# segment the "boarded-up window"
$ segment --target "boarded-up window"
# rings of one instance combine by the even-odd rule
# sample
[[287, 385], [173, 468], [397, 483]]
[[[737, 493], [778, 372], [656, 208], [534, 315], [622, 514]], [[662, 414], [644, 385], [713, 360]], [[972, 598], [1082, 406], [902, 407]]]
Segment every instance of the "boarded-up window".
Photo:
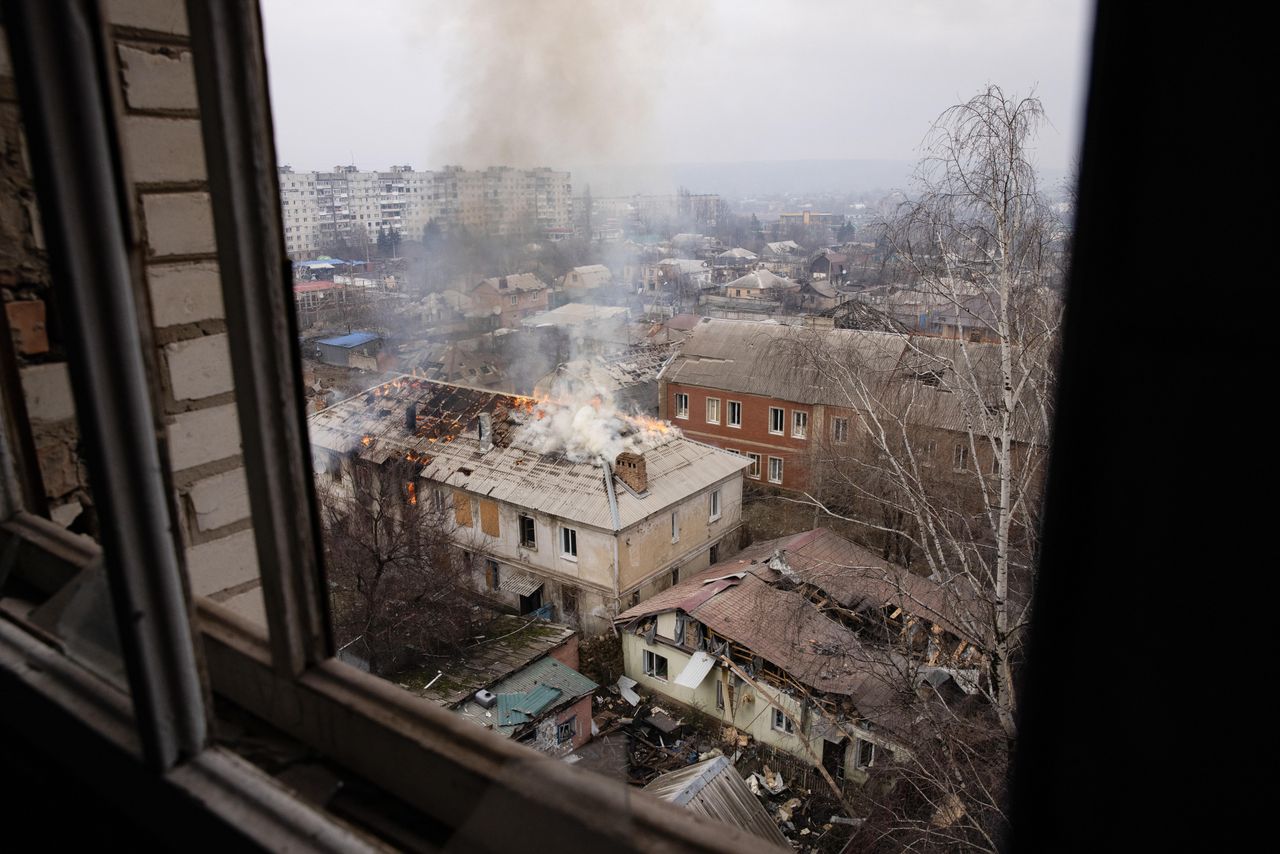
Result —
[[495, 502], [482, 499], [479, 502], [480, 520], [480, 524], [482, 532], [487, 535], [495, 538], [499, 536], [499, 515], [498, 506]]
[[473, 523], [470, 496], [456, 489], [453, 493], [453, 500], [456, 523], [462, 527], [471, 527]]

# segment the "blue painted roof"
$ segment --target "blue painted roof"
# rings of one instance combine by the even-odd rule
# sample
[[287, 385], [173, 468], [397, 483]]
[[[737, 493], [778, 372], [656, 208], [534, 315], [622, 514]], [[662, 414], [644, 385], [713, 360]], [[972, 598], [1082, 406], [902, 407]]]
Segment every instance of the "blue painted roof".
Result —
[[343, 336], [323, 339], [317, 343], [321, 344], [345, 348], [353, 348], [367, 343], [376, 340], [380, 337], [376, 334], [368, 332], [354, 332]]

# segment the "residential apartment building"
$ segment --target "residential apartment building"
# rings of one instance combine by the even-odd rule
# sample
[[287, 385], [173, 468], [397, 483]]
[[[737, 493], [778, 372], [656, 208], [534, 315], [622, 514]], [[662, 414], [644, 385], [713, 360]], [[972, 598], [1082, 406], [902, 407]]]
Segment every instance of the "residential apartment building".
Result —
[[406, 164], [378, 172], [362, 171], [354, 166], [339, 166], [328, 172], [295, 172], [287, 165], [278, 169], [287, 253], [296, 259], [313, 256], [336, 242], [375, 244], [381, 230], [395, 230], [403, 239], [420, 240], [428, 224], [434, 222], [445, 229], [462, 227], [492, 235], [544, 234], [550, 229], [571, 227], [571, 186], [569, 173], [544, 168], [522, 169], [499, 166], [476, 172], [449, 165], [438, 171], [416, 171]]
[[[839, 365], [856, 366], [883, 386], [878, 398], [902, 406], [900, 417], [910, 425], [920, 463], [938, 475], [962, 481], [966, 473], [997, 471], [988, 442], [970, 443], [973, 401], [953, 375], [958, 366], [968, 365], [985, 387], [997, 381], [998, 355], [996, 346], [966, 342], [968, 354], [960, 354], [958, 341], [887, 332], [846, 329], [802, 330], [770, 322], [705, 319], [694, 327], [675, 358], [659, 375], [660, 416], [679, 426], [687, 436], [748, 457], [747, 479], [785, 489], [807, 491], [820, 489], [823, 475], [831, 461], [855, 455], [864, 403], [847, 384], [840, 382]], [[1012, 436], [1015, 450], [1043, 444], [1043, 435], [1020, 420]]]
[[429, 500], [450, 518], [455, 538], [467, 549], [475, 586], [492, 600], [525, 614], [550, 604], [557, 619], [592, 635], [607, 630], [620, 611], [736, 552], [740, 535], [743, 459], [671, 433], [606, 461], [573, 462], [561, 452], [540, 450], [519, 429], [535, 405], [531, 399], [404, 376], [310, 416], [312, 445], [318, 450], [317, 464], [342, 483], [360, 466], [375, 474], [387, 461], [406, 460], [418, 467], [412, 501]]

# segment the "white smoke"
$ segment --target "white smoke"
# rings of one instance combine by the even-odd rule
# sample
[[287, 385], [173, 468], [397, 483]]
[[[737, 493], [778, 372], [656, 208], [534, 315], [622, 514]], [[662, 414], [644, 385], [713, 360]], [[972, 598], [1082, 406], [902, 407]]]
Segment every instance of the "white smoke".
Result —
[[640, 453], [681, 435], [680, 431], [672, 425], [638, 414], [628, 414], [618, 408], [607, 377], [594, 366], [572, 376], [561, 375], [554, 383], [548, 399], [541, 401], [522, 416], [523, 422], [514, 435], [515, 442], [540, 454], [561, 454], [572, 462], [598, 463], [601, 458], [612, 464], [620, 452]]

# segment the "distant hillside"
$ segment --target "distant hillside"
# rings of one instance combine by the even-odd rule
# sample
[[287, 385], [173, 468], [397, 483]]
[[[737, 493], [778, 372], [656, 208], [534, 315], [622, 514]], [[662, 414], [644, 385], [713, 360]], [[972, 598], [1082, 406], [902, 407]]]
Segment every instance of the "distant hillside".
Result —
[[[695, 193], [718, 193], [726, 197], [739, 198], [780, 193], [804, 194], [858, 192], [903, 188], [908, 185], [915, 162], [894, 160], [806, 160], [802, 161], [767, 161], [724, 163], [649, 164], [620, 167], [588, 166], [571, 167], [575, 196], [588, 184], [595, 196], [626, 195], [637, 193], [669, 193], [682, 186]], [[1052, 195], [1057, 193], [1064, 176], [1063, 170], [1041, 170], [1041, 189]]]

